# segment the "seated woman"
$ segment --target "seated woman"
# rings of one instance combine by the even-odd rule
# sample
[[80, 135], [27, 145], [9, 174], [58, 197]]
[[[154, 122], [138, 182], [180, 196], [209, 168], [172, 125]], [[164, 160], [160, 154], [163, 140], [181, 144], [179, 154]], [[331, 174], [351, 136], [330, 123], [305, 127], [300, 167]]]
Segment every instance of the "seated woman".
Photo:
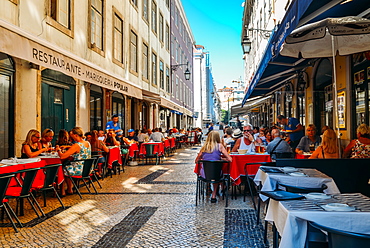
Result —
[[42, 148], [49, 148], [49, 152], [50, 151], [52, 147], [52, 143], [51, 142], [53, 139], [54, 135], [54, 131], [52, 129], [48, 128], [44, 130], [41, 135], [41, 140], [40, 142], [42, 146]]
[[40, 132], [34, 129], [31, 129], [28, 133], [25, 141], [22, 145], [21, 156], [23, 158], [31, 158], [39, 156], [42, 153], [47, 151], [49, 149], [47, 148], [43, 148], [42, 149], [41, 144], [39, 141], [41, 138]]
[[352, 140], [345, 149], [344, 152], [343, 157], [346, 158], [350, 157], [351, 158], [369, 158], [370, 156], [370, 127], [365, 124], [361, 124], [357, 129], [357, 139]]
[[267, 128], [264, 130], [264, 134], [265, 140], [263, 142], [265, 145], [266, 147], [273, 139], [271, 133], [272, 129]]
[[66, 129], [61, 129], [58, 134], [58, 139], [57, 137], [56, 145], [58, 145], [62, 150], [65, 149], [69, 148], [72, 144], [70, 141], [70, 140], [69, 136], [68, 131], [64, 130]]
[[[195, 161], [196, 164], [200, 160], [221, 160], [221, 159], [232, 162], [232, 158], [221, 143], [220, 135], [219, 135], [218, 131], [211, 131], [208, 135], [204, 145], [200, 150], [197, 157]], [[217, 183], [213, 184], [213, 189], [211, 199], [212, 204], [217, 202], [216, 195], [218, 187], [218, 183], [216, 184]], [[203, 177], [204, 176], [204, 172], [202, 167], [200, 173]], [[225, 156], [225, 158], [221, 158], [221, 154]]]
[[339, 151], [337, 139], [336, 134], [333, 129], [328, 129], [323, 133], [322, 145], [318, 146], [318, 147], [309, 158], [309, 159], [318, 158], [339, 158]]
[[[58, 153], [59, 157], [63, 160], [67, 159], [71, 157], [75, 160], [81, 160], [91, 158], [91, 147], [89, 142], [84, 140], [83, 134], [84, 133], [81, 127], [76, 127], [71, 130], [71, 137], [76, 143], [73, 144], [70, 149], [63, 153], [60, 147], [56, 145], [56, 150]], [[78, 176], [82, 175], [83, 168], [83, 164], [82, 160], [77, 162], [72, 162], [65, 166], [65, 175]], [[69, 178], [66, 178], [67, 188], [67, 194], [73, 194], [72, 187], [72, 183]], [[61, 195], [66, 195], [64, 185], [64, 181], [61, 187]]]
[[90, 141], [91, 147], [91, 151], [100, 155], [99, 159], [98, 160], [98, 171], [96, 174], [99, 178], [102, 172], [102, 164], [105, 163], [105, 157], [103, 156], [103, 152], [108, 153], [109, 153], [109, 149], [102, 141], [98, 139], [99, 135], [97, 130], [93, 130], [91, 133], [91, 137]]
[[314, 147], [319, 145], [321, 143], [321, 139], [320, 136], [316, 135], [316, 128], [314, 124], [309, 124], [307, 128], [306, 129], [306, 136], [303, 136], [300, 141], [298, 145], [295, 150], [296, 153], [298, 154], [302, 154], [305, 152], [309, 152], [313, 153], [314, 149], [311, 150], [310, 147]]

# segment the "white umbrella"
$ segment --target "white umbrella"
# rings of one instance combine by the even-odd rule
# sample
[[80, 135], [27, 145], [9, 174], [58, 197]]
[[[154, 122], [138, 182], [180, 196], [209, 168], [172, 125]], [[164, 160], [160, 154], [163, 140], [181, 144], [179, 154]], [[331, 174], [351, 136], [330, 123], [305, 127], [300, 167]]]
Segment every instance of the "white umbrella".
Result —
[[347, 55], [366, 51], [370, 50], [370, 20], [368, 19], [352, 16], [336, 18], [329, 18], [310, 24], [305, 25], [293, 31], [286, 39], [279, 54], [284, 56], [308, 58], [331, 57], [333, 58], [333, 77], [334, 107], [335, 119], [338, 135], [338, 140], [340, 143], [340, 135], [338, 122], [337, 109], [338, 111], [336, 74], [335, 57], [337, 53], [340, 55]]

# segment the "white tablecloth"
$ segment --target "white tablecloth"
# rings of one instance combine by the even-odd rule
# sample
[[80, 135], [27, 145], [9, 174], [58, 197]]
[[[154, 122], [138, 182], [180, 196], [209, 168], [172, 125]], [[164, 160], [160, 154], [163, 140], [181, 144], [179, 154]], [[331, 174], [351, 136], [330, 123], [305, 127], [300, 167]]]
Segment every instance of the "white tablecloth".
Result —
[[[362, 212], [358, 211], [352, 212], [341, 212], [325, 211], [321, 210], [317, 211], [313, 210], [296, 210], [298, 209], [291, 210], [290, 204], [293, 202], [297, 202], [299, 205], [299, 201], [281, 201], [270, 200], [269, 206], [265, 220], [274, 222], [281, 237], [279, 248], [304, 248], [307, 232], [307, 221], [311, 221], [321, 225], [345, 231], [370, 234], [370, 212]], [[356, 194], [343, 194], [346, 195], [359, 195], [365, 197], [358, 193]]]
[[[330, 194], [339, 194], [340, 192], [333, 179], [315, 169], [305, 169], [297, 168], [302, 172], [309, 176], [300, 177], [292, 176], [287, 174], [273, 173], [266, 173], [260, 169], [258, 171], [255, 177], [254, 181], [256, 185], [260, 185], [262, 183], [261, 191], [272, 191], [276, 190], [278, 182], [280, 183], [298, 187], [317, 188], [321, 188], [322, 184], [326, 184], [328, 188], [323, 193]], [[264, 202], [269, 198], [263, 195], [259, 195]], [[276, 166], [272, 168], [277, 168]]]

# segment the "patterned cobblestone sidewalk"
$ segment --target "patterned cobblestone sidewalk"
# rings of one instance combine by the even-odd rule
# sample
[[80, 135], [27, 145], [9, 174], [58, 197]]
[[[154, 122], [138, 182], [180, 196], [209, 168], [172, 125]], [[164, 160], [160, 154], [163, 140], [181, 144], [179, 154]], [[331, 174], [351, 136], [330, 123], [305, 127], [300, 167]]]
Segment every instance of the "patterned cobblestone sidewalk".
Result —
[[[39, 220], [26, 203], [26, 215], [19, 218], [26, 226], [20, 229], [19, 233], [15, 233], [10, 225], [0, 224], [0, 247], [7, 247], [259, 247], [263, 247], [261, 228], [255, 228], [255, 214], [249, 202], [243, 202], [242, 196], [235, 200], [229, 199], [229, 207], [225, 208], [223, 199], [213, 205], [208, 199], [195, 206], [195, 184], [196, 178], [193, 172], [195, 157], [200, 147], [194, 147], [179, 150], [173, 155], [165, 159], [163, 164], [126, 167], [126, 172], [101, 181], [103, 189], [98, 189], [99, 195], [83, 194], [82, 200], [76, 195], [68, 196], [63, 199], [64, 204], [69, 207], [65, 210], [61, 209], [58, 201], [54, 198], [48, 197], [47, 207], [43, 209], [48, 216]], [[42, 197], [37, 198], [42, 203]]]

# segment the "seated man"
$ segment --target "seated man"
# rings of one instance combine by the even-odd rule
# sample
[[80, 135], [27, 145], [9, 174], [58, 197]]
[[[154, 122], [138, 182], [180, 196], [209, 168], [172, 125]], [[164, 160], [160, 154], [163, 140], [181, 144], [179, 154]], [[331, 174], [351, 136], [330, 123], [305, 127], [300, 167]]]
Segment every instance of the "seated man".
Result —
[[273, 154], [271, 156], [272, 159], [276, 159], [276, 155], [272, 153], [293, 153], [291, 146], [284, 140], [280, 137], [280, 130], [278, 129], [273, 129], [271, 132], [272, 139], [273, 139], [268, 145], [266, 149], [266, 150], [269, 154]]
[[150, 135], [149, 140], [153, 140], [155, 142], [160, 142], [165, 140], [164, 136], [163, 135], [160, 131], [159, 128], [156, 128], [152, 131], [155, 131]]
[[239, 148], [240, 149], [246, 149], [248, 153], [253, 152], [255, 152], [255, 147], [256, 143], [262, 143], [262, 140], [259, 139], [255, 140], [253, 134], [253, 126], [250, 124], [246, 124], [243, 128], [243, 136], [237, 140], [232, 150], [232, 152], [237, 152]]
[[124, 139], [123, 137], [123, 142], [124, 140], [125, 144], [130, 145], [134, 143], [137, 143], [138, 142], [138, 138], [135, 134], [135, 130], [133, 129], [129, 129], [128, 132], [128, 137], [127, 135]]

